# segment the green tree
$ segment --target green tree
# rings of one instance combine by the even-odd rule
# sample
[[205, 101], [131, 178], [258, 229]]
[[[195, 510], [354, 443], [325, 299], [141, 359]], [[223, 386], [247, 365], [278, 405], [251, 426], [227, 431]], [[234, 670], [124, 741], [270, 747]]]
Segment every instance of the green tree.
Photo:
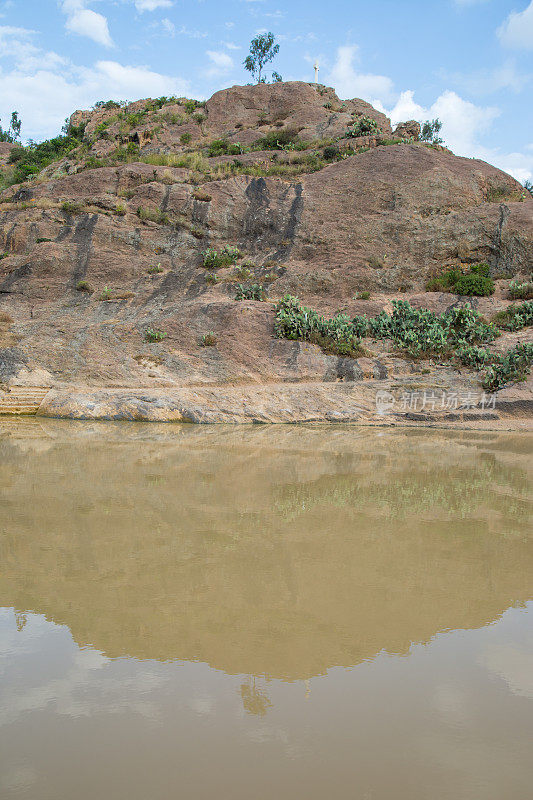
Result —
[[427, 120], [423, 123], [420, 138], [421, 141], [428, 142], [434, 144], [443, 144], [443, 139], [439, 137], [440, 130], [442, 129], [442, 123], [438, 118], [431, 121]]
[[[273, 60], [279, 51], [279, 44], [275, 44], [275, 38], [271, 31], [266, 34], [260, 35], [253, 39], [250, 46], [250, 52], [243, 62], [245, 69], [249, 71], [258, 83], [265, 83], [266, 79], [263, 75], [263, 70], [266, 64]], [[272, 75], [273, 82], [280, 82], [283, 78], [275, 71]]]
[[10, 128], [4, 131], [0, 124], [0, 141], [15, 143], [20, 138], [21, 124], [22, 124], [17, 111], [13, 111], [11, 117]]

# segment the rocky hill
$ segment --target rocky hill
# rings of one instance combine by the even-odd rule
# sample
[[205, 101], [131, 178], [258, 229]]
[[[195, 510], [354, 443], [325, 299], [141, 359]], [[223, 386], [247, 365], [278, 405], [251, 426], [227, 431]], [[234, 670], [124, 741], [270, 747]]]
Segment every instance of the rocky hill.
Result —
[[[0, 194], [0, 380], [7, 384], [47, 385], [71, 394], [73, 389], [164, 389], [282, 383], [379, 380], [433, 373], [476, 386], [477, 376], [445, 361], [428, 365], [405, 357], [386, 341], [365, 341], [361, 357], [308, 342], [290, 341], [274, 336], [274, 301], [289, 292], [324, 314], [376, 315], [397, 298], [439, 312], [471, 302], [487, 317], [509, 305], [508, 288], [511, 278], [528, 279], [533, 266], [533, 199], [512, 177], [482, 161], [457, 157], [443, 147], [419, 141], [419, 126], [411, 121], [392, 130], [388, 118], [361, 100], [340, 101], [331, 89], [302, 82], [227, 88], [203, 104], [184, 98], [145, 99], [125, 106], [111, 102], [71, 115], [66, 136], [30, 151], [1, 144], [0, 168], [4, 189]], [[487, 263], [496, 288], [491, 297], [473, 298], [425, 290], [429, 277], [451, 268], [467, 269], [481, 262]], [[496, 346], [529, 340], [525, 331], [505, 335]]]

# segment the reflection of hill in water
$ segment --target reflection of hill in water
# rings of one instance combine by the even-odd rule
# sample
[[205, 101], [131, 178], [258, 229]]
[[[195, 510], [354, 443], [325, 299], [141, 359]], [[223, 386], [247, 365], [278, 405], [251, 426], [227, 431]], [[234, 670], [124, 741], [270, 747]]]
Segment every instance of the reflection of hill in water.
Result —
[[320, 673], [334, 665], [355, 665], [383, 650], [404, 654], [412, 642], [425, 641], [444, 628], [474, 628], [494, 620], [505, 608], [530, 598], [532, 551], [527, 532], [528, 444], [524, 436], [364, 431], [346, 428], [196, 429], [167, 426], [41, 424], [42, 438], [17, 438], [0, 426], [0, 489], [2, 493], [0, 605], [35, 611], [68, 625], [78, 644], [92, 644], [110, 656], [132, 655], [139, 658], [201, 660], [225, 671], [297, 679]]

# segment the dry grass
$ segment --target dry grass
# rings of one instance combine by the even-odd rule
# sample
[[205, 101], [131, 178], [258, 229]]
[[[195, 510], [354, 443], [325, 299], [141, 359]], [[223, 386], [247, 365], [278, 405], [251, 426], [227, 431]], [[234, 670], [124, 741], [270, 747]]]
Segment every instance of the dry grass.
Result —
[[14, 346], [19, 339], [10, 331], [10, 327], [13, 323], [13, 319], [5, 312], [0, 312], [0, 348], [6, 348]]

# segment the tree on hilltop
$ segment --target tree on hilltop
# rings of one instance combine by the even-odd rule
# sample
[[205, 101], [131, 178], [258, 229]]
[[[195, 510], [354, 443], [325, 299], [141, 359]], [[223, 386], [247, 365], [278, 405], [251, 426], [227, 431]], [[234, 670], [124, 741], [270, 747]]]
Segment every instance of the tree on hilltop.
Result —
[[15, 143], [20, 138], [21, 124], [22, 124], [17, 111], [13, 111], [11, 117], [10, 128], [4, 131], [0, 124], [0, 142], [6, 142]]
[[[266, 34], [258, 36], [251, 40], [250, 53], [243, 62], [244, 68], [250, 72], [258, 84], [267, 82], [263, 74], [263, 69], [278, 53], [280, 48], [279, 44], [275, 44], [275, 37], [271, 31]], [[281, 75], [274, 71], [272, 74], [272, 82], [278, 82], [282, 81]]]
[[444, 140], [438, 136], [442, 127], [442, 123], [438, 118], [431, 121], [427, 120], [423, 123], [420, 136], [420, 141], [421, 141], [437, 145], [443, 144]]

